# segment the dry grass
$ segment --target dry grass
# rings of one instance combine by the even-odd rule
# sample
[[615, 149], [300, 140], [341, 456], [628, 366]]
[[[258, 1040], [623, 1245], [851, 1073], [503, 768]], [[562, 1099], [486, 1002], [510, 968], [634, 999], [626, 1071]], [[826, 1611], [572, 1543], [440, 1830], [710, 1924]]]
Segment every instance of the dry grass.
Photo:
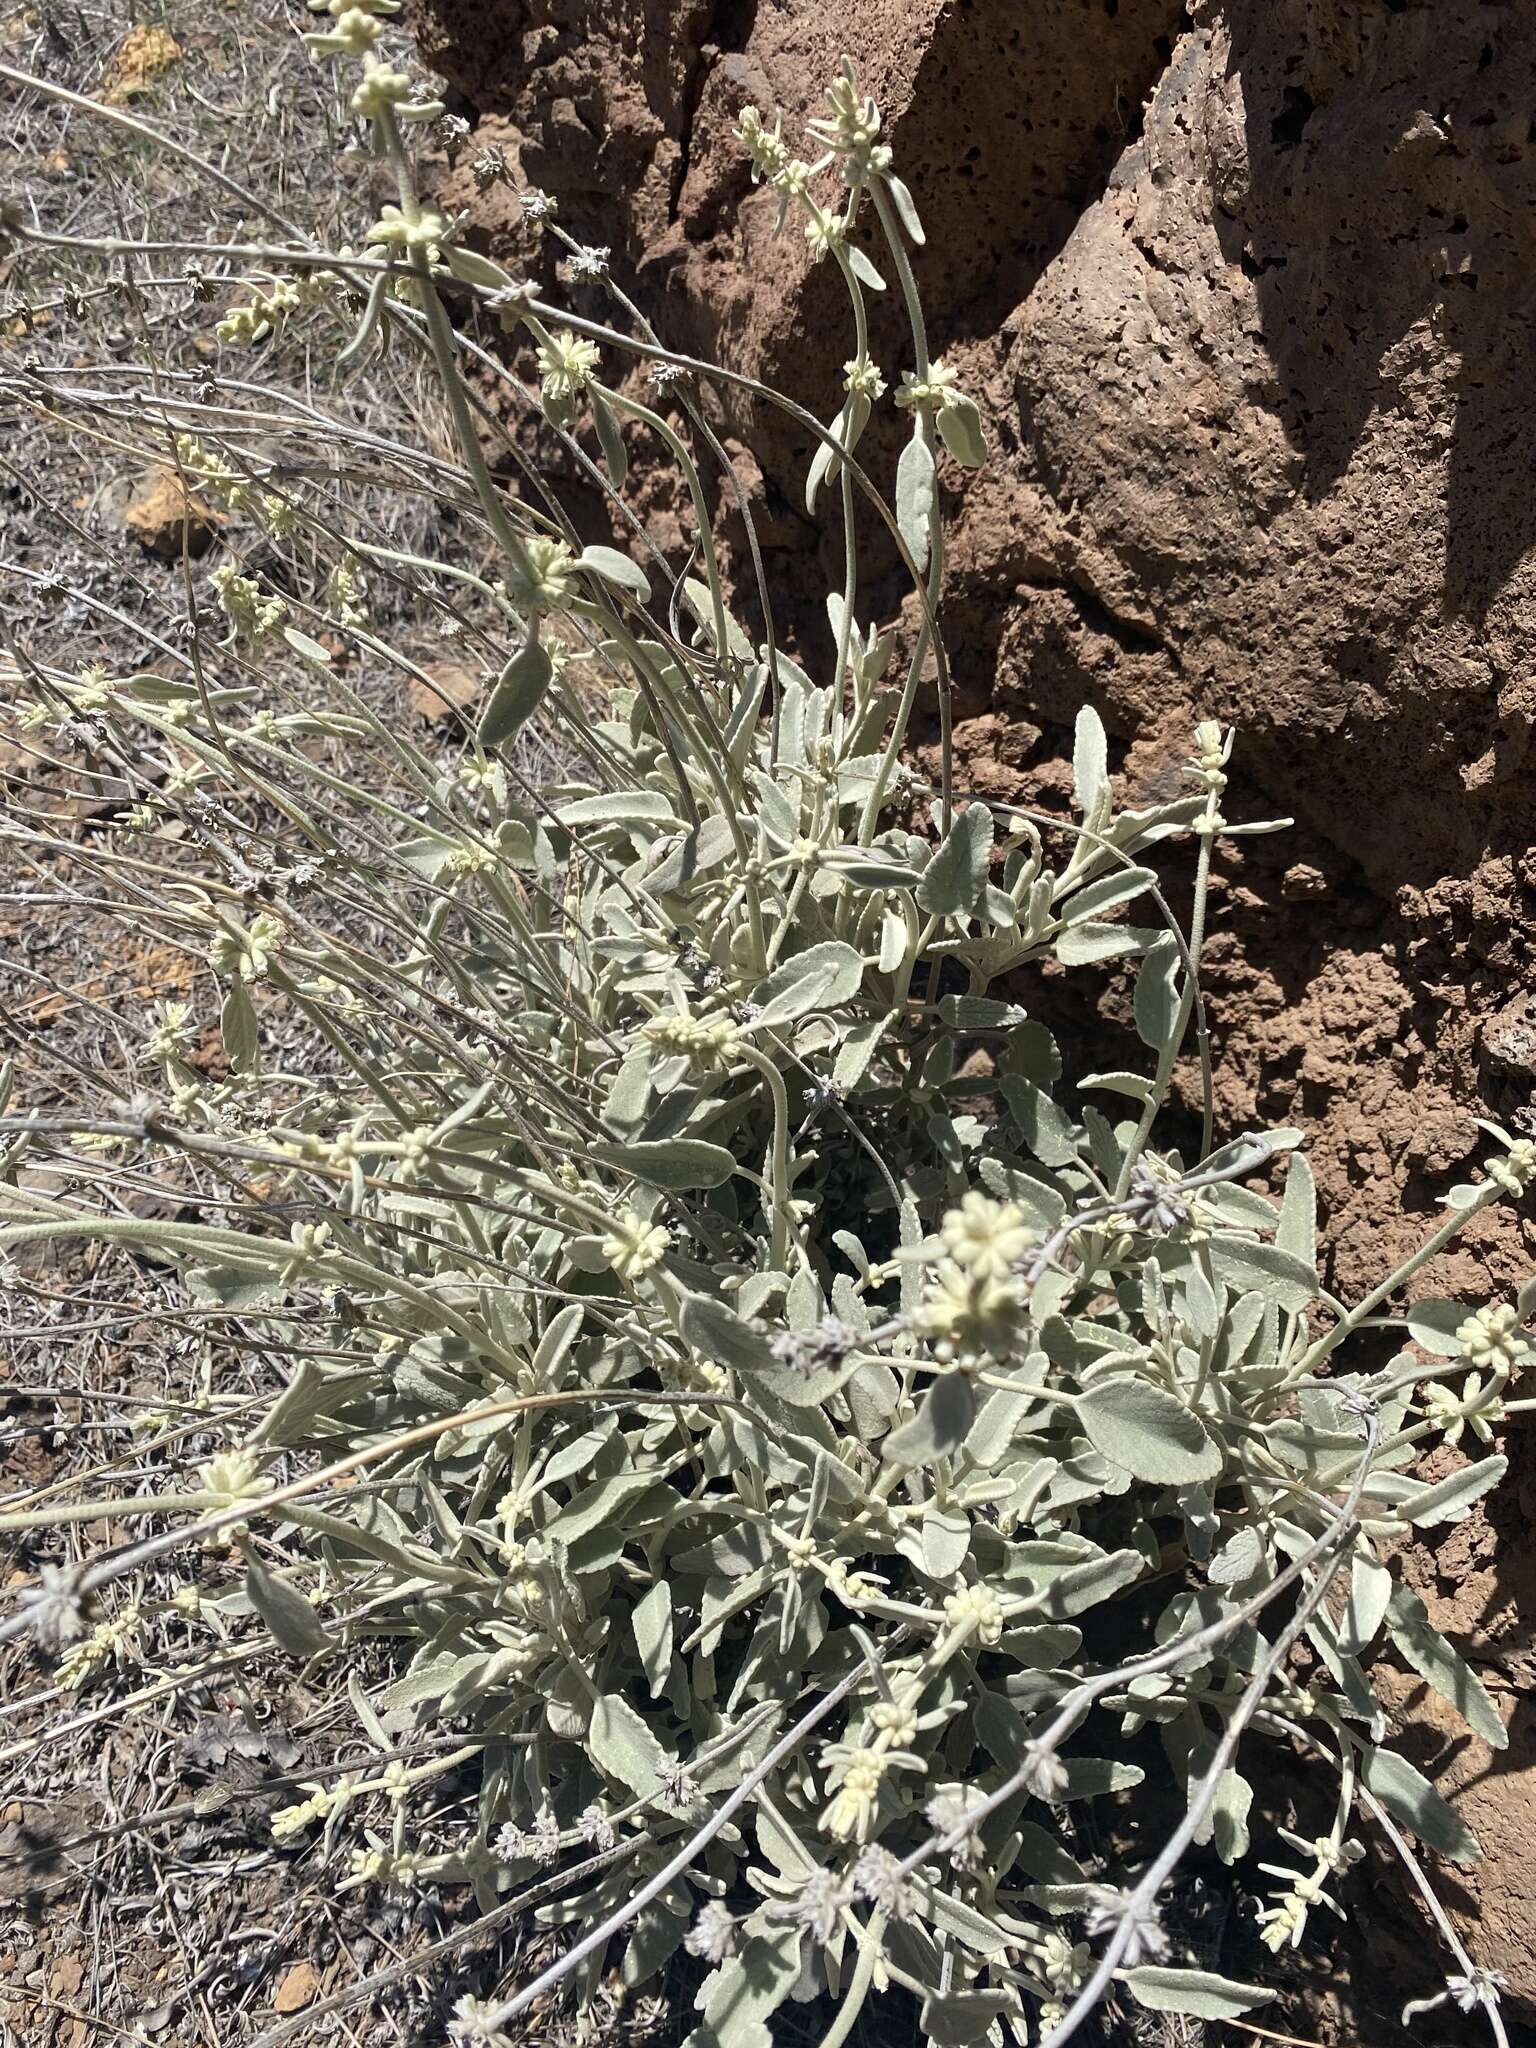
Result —
[[[474, 1900], [338, 1888], [346, 1873], [316, 1845], [301, 1853], [273, 1845], [267, 1817], [308, 1785], [371, 1760], [337, 1669], [311, 1688], [283, 1660], [244, 1649], [241, 1622], [213, 1604], [227, 1588], [223, 1564], [208, 1559], [202, 1615], [131, 1626], [130, 1600], [167, 1596], [192, 1568], [178, 1557], [103, 1610], [126, 1627], [116, 1656], [74, 1690], [25, 1641], [0, 1651], [0, 2040], [50, 2048], [120, 2041], [228, 2048], [290, 2018], [300, 2040], [440, 2039], [453, 1999], [527, 1963], [527, 1926], [476, 1928]], [[172, 452], [151, 400], [168, 389], [248, 412], [252, 461], [277, 445], [324, 445], [328, 418], [378, 443], [376, 475], [356, 475], [352, 510], [397, 548], [426, 554], [441, 544], [444, 516], [428, 468], [396, 454], [396, 434], [429, 456], [446, 448], [434, 387], [417, 358], [399, 351], [343, 389], [330, 338], [298, 321], [263, 351], [258, 370], [225, 370], [208, 336], [212, 320], [240, 296], [230, 265], [129, 270], [107, 254], [48, 264], [16, 253], [0, 262], [0, 707], [26, 670], [146, 667], [195, 604], [198, 574], [185, 554], [161, 560], [124, 530], [124, 509]], [[153, 1263], [113, 1252], [27, 1259], [0, 1284], [0, 1507], [169, 1487], [216, 1448], [226, 1419], [276, 1381], [274, 1365], [196, 1309]], [[62, 732], [29, 733], [0, 708], [0, 1049], [15, 1062], [17, 1100], [36, 1111], [66, 1099], [120, 1100], [129, 1048], [156, 1002], [194, 995], [207, 969], [173, 939], [90, 890], [92, 860], [128, 795]], [[308, 17], [276, 0], [234, 9], [52, 5], [0, 11], [0, 62], [127, 108], [226, 165], [309, 233], [344, 241], [374, 173], [329, 73], [309, 65], [297, 37]], [[229, 203], [145, 142], [0, 80], [0, 151], [6, 183], [38, 225], [85, 236], [154, 239], [155, 222], [173, 213], [179, 235], [227, 236]], [[414, 619], [412, 590], [376, 586], [374, 604], [424, 667], [460, 656], [461, 626]], [[0, 1584], [120, 1541], [127, 1528], [92, 1521], [0, 1558]], [[224, 1190], [183, 1169], [176, 1181], [141, 1178], [118, 1197], [150, 1214], [193, 1213]], [[442, 1846], [462, 1830], [468, 1787], [443, 1779], [421, 1833]], [[235, 521], [215, 542], [223, 560], [252, 555], [281, 583], [282, 553]], [[353, 684], [394, 716], [414, 716], [402, 678], [360, 667]], [[83, 1172], [79, 1151], [27, 1157], [32, 1185]], [[173, 871], [188, 836], [174, 821], [154, 833], [150, 857]], [[217, 1083], [224, 1053], [210, 1029], [192, 1063]], [[302, 663], [269, 684], [301, 697]], [[295, 1042], [287, 1053], [314, 1068], [320, 1048]]]

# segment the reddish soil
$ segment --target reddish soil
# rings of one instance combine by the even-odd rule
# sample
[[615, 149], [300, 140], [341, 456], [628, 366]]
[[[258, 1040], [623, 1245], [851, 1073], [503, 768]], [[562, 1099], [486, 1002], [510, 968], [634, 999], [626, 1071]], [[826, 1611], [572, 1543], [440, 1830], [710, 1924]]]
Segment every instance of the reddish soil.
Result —
[[[753, 189], [730, 127], [744, 103], [780, 110], [795, 137], [842, 50], [854, 55], [929, 228], [917, 266], [935, 338], [993, 424], [994, 461], [984, 473], [943, 473], [953, 532], [945, 600], [965, 787], [1060, 806], [1063, 737], [1083, 701], [1102, 711], [1129, 796], [1174, 788], [1196, 718], [1216, 715], [1238, 727], [1231, 816], [1294, 815], [1293, 832], [1236, 843], [1217, 870], [1207, 962], [1223, 1125], [1305, 1123], [1329, 1219], [1330, 1285], [1352, 1295], [1392, 1269], [1481, 1153], [1478, 1115], [1528, 1129], [1536, 1070], [1536, 790], [1529, 750], [1536, 719], [1536, 417], [1526, 363], [1536, 282], [1536, 11], [1485, 0], [976, 0], [642, 0], [427, 0], [421, 39], [477, 128], [445, 185], [500, 258], [537, 275], [546, 265], [505, 190], [478, 197], [467, 164], [486, 142], [505, 148], [515, 181], [552, 191], [571, 232], [602, 245], [672, 342], [761, 376], [826, 415], [847, 347], [834, 278], [811, 265], [798, 234], [772, 241], [773, 196]], [[1497, 1759], [1405, 1684], [1411, 1746], [1439, 1758], [1488, 1852], [1458, 1902], [1478, 1954], [1536, 2001], [1536, 1897], [1526, 1867], [1536, 1816], [1536, 1754], [1523, 1705]], [[1507, 1489], [1403, 1568], [1511, 1705], [1529, 1689], [1536, 1505], [1519, 1470]], [[808, 448], [794, 426], [722, 403], [720, 422], [762, 525], [769, 571], [812, 656], [830, 547], [797, 511]], [[1495, 1209], [1422, 1279], [1424, 1291], [1506, 1299], [1536, 1264], [1536, 1221]], [[895, 308], [876, 315], [872, 351], [892, 378], [905, 360]], [[898, 606], [901, 587], [874, 556], [870, 611]], [[640, 506], [666, 539], [671, 502], [642, 476]], [[1083, 1028], [1114, 1031], [1121, 996], [1112, 980]], [[873, 428], [860, 455], [886, 476], [896, 445]]]

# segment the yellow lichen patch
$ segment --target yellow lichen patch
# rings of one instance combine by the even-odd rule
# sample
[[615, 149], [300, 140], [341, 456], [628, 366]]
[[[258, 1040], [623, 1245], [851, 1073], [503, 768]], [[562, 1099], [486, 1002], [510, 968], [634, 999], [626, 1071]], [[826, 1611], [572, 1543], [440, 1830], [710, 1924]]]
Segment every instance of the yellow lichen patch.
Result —
[[180, 46], [164, 27], [137, 25], [130, 29], [114, 58], [103, 86], [103, 96], [110, 104], [120, 104], [150, 89], [154, 82], [178, 62], [183, 54]]

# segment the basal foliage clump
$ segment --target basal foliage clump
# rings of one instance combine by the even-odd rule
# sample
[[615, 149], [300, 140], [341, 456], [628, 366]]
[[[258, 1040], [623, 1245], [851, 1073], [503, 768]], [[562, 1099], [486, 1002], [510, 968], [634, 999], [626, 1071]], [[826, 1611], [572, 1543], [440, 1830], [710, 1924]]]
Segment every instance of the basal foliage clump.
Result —
[[[1099, 718], [1078, 718], [1071, 821], [970, 799], [945, 766], [930, 788], [905, 759], [924, 682], [946, 718], [938, 459], [985, 461], [981, 413], [929, 348], [909, 255], [923, 233], [870, 101], [843, 66], [805, 162], [750, 108], [739, 124], [753, 170], [848, 286], [854, 348], [805, 485], [849, 540], [824, 661], [790, 658], [759, 558], [733, 608], [710, 531], [723, 457], [711, 368], [668, 352], [608, 276], [607, 253], [567, 243], [572, 280], [609, 284], [614, 326], [565, 313], [476, 253], [418, 192], [401, 125], [440, 114], [379, 51], [381, 0], [333, 1], [315, 56], [358, 66], [352, 106], [397, 176], [398, 197], [349, 252], [243, 242], [186, 252], [248, 279], [218, 331], [230, 352], [260, 347], [287, 322], [351, 320], [344, 370], [385, 344], [431, 352], [457, 433], [458, 461], [410, 472], [462, 508], [477, 542], [466, 559], [419, 560], [337, 517], [343, 466], [326, 473], [308, 412], [278, 409], [312, 459], [285, 467], [235, 397], [170, 377], [135, 401], [190, 484], [308, 567], [281, 592], [232, 562], [205, 580], [195, 621], [141, 673], [69, 675], [32, 661], [30, 724], [109, 764], [139, 793], [101, 872], [208, 965], [232, 1073], [216, 1085], [189, 1058], [196, 1006], [167, 1006], [120, 1101], [52, 1121], [11, 1106], [6, 1164], [60, 1136], [124, 1171], [168, 1155], [209, 1174], [226, 1222], [146, 1221], [83, 1188], [57, 1198], [0, 1182], [0, 1248], [82, 1237], [173, 1263], [193, 1304], [285, 1364], [285, 1387], [185, 1493], [79, 1509], [193, 1516], [78, 1575], [51, 1566], [27, 1597], [43, 1638], [94, 1670], [115, 1654], [84, 1601], [196, 1535], [223, 1548], [232, 1574], [201, 1606], [322, 1666], [384, 1645], [396, 1675], [349, 1693], [383, 1759], [423, 1725], [461, 1731], [448, 1756], [319, 1784], [274, 1817], [286, 1848], [339, 1859], [347, 1882], [473, 1886], [486, 1910], [519, 1896], [574, 1939], [559, 1969], [459, 2012], [457, 2034], [490, 2042], [567, 1970], [646, 1983], [683, 1947], [704, 1967], [692, 2048], [762, 2048], [781, 2003], [831, 1994], [836, 2048], [871, 1995], [908, 1991], [933, 2042], [1063, 2040], [1110, 1985], [1153, 2010], [1227, 2018], [1270, 1994], [1190, 1965], [1162, 1924], [1162, 1889], [1191, 1845], [1267, 1873], [1262, 1940], [1278, 1957], [1346, 1894], [1372, 1820], [1453, 1859], [1477, 1853], [1453, 1809], [1386, 1741], [1370, 1658], [1404, 1659], [1496, 1746], [1505, 1732], [1487, 1693], [1387, 1562], [1406, 1532], [1461, 1517], [1505, 1468], [1481, 1453], [1437, 1485], [1413, 1476], [1421, 1445], [1487, 1443], [1524, 1363], [1532, 1304], [1389, 1303], [1481, 1208], [1527, 1196], [1536, 1145], [1503, 1131], [1415, 1259], [1351, 1307], [1321, 1287], [1313, 1184], [1296, 1130], [1215, 1135], [1198, 983], [1207, 876], [1223, 818], [1229, 733], [1193, 733], [1184, 796], [1143, 810], [1117, 805]], [[451, 761], [382, 720], [334, 650], [416, 672], [370, 622], [368, 583], [389, 577], [455, 630], [494, 675], [472, 741]], [[1070, 1075], [1028, 1003], [1035, 964], [1134, 960], [1138, 1070]], [[583, 545], [544, 479], [491, 473], [472, 369], [533, 406], [615, 504], [617, 546]], [[1263, 1741], [1304, 1752], [1337, 1799], [1316, 1840], [1259, 1826], [1244, 1760]], [[1063, 1819], [1075, 1803], [1135, 1792], [1153, 1755], [1184, 1795], [1172, 1834], [1120, 1802], [1129, 1869], [1085, 1861]], [[624, 504], [629, 449], [676, 463], [699, 530], [688, 562], [667, 562]], [[903, 633], [861, 614], [858, 534], [885, 527], [919, 599]], [[911, 422], [888, 509], [856, 459], [872, 410], [888, 398]], [[480, 1798], [453, 1845], [419, 1847], [417, 1802], [472, 1765]], [[1165, 1136], [1175, 1062], [1192, 1052], [1206, 1078], [1202, 1138], [1186, 1155]], [[894, 381], [869, 357], [867, 303], [895, 283], [913, 358]], [[1151, 860], [1176, 838], [1197, 842], [1193, 918], [1178, 924]], [[1497, 2016], [1497, 1984], [1452, 1937], [1449, 1997]], [[531, 391], [473, 339], [500, 329], [532, 359]], [[167, 816], [188, 820], [195, 861], [172, 867], [152, 835]], [[296, 1069], [281, 1051], [296, 1024], [325, 1055]], [[74, 403], [115, 404], [72, 370]]]

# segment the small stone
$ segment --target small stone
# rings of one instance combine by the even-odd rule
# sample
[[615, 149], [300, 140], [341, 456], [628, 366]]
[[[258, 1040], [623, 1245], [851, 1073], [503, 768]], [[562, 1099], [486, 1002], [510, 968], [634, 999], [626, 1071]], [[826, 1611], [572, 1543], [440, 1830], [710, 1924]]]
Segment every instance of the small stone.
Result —
[[80, 1990], [84, 1975], [83, 1965], [76, 1955], [67, 1955], [56, 1959], [50, 1979], [49, 1988], [52, 1995], [72, 1998]]
[[206, 553], [225, 521], [222, 515], [190, 492], [174, 472], [160, 472], [149, 478], [124, 512], [124, 528], [147, 551], [165, 560], [180, 560], [184, 549], [194, 559]]
[[273, 2010], [282, 2015], [292, 2014], [305, 2008], [313, 2001], [320, 1989], [319, 1976], [313, 1965], [306, 1961], [301, 1961], [288, 1969], [277, 1986], [273, 1999]]
[[1527, 1081], [1536, 1073], [1536, 1002], [1522, 993], [1516, 995], [1493, 1017], [1484, 1024], [1481, 1034], [1482, 1049], [1490, 1064], [1503, 1073]]
[[110, 65], [104, 84], [103, 96], [108, 104], [121, 105], [151, 90], [158, 79], [182, 58], [182, 48], [166, 29], [157, 25], [135, 25], [130, 27]]
[[426, 681], [413, 677], [407, 686], [407, 699], [413, 713], [430, 724], [443, 725], [461, 716], [482, 696], [486, 680], [460, 665], [444, 663], [428, 666], [423, 671]]
[[1282, 878], [1282, 895], [1288, 901], [1304, 901], [1321, 899], [1331, 894], [1331, 885], [1326, 875], [1316, 868], [1307, 864], [1299, 863], [1287, 869]]

